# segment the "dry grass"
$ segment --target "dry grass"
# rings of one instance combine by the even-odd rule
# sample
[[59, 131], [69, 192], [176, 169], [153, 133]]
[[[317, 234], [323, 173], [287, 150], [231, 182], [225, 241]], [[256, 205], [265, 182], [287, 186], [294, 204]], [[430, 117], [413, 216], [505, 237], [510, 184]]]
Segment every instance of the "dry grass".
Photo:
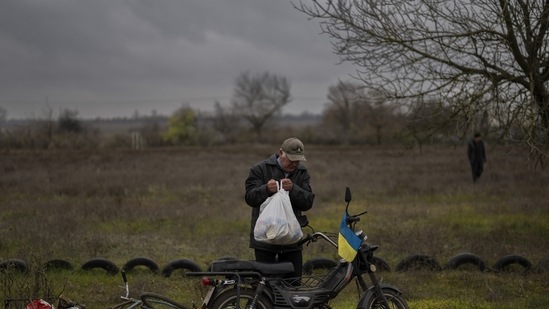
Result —
[[[145, 256], [154, 260], [161, 266], [174, 259], [186, 257], [206, 267], [214, 258], [228, 255], [251, 259], [253, 253], [247, 246], [250, 210], [243, 200], [244, 182], [250, 166], [273, 153], [278, 145], [241, 145], [212, 148], [178, 148], [137, 151], [84, 152], [68, 151], [20, 152], [2, 153], [0, 163], [0, 260], [15, 258], [30, 260], [37, 256], [44, 260], [59, 258], [68, 260], [77, 266], [94, 257], [108, 258], [120, 266], [132, 257]], [[369, 210], [361, 225], [371, 242], [381, 246], [377, 253], [394, 268], [400, 260], [414, 253], [432, 256], [443, 264], [456, 253], [471, 252], [483, 257], [490, 266], [506, 254], [520, 254], [536, 263], [549, 254], [549, 233], [548, 172], [531, 170], [518, 150], [510, 148], [491, 148], [485, 173], [478, 184], [472, 183], [463, 147], [448, 146], [426, 147], [423, 154], [394, 147], [324, 147], [311, 145], [307, 150], [307, 161], [316, 195], [315, 206], [308, 214], [311, 225], [318, 230], [336, 231], [344, 207], [343, 198], [345, 185], [353, 191], [352, 211]], [[525, 278], [508, 277], [510, 287], [518, 280], [527, 286], [531, 282], [540, 288], [527, 293], [498, 293], [498, 284], [508, 288], [501, 276], [476, 275], [468, 279], [462, 273], [442, 272], [434, 274], [390, 274], [389, 281], [404, 290], [414, 306], [428, 308], [466, 308], [469, 303], [461, 297], [451, 299], [456, 287], [468, 289], [459, 282], [475, 282], [486, 295], [473, 295], [484, 304], [477, 308], [492, 308], [527, 295], [544, 304], [549, 287], [543, 275], [533, 274]], [[91, 304], [103, 304], [119, 295], [119, 279], [77, 272], [65, 283], [66, 293], [84, 297]], [[162, 282], [158, 277], [134, 279], [143, 290], [159, 288], [176, 293], [174, 281]], [[320, 256], [336, 258], [336, 254], [326, 246], [314, 245], [305, 249], [305, 258]]]

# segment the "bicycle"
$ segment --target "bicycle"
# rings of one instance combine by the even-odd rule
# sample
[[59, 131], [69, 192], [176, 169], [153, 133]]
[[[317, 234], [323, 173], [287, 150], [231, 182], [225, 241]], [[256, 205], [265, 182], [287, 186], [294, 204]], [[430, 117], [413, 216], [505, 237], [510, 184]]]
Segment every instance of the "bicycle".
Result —
[[125, 295], [119, 297], [124, 301], [112, 307], [107, 308], [110, 309], [132, 309], [136, 308], [145, 309], [156, 309], [167, 308], [184, 309], [188, 309], [187, 307], [165, 296], [158, 294], [150, 292], [145, 292], [140, 295], [140, 298], [135, 298], [129, 297], [129, 287], [128, 282], [125, 271], [123, 269], [121, 272], [124, 283], [125, 289]]
[[[365, 212], [355, 215], [349, 215], [348, 210], [351, 199], [350, 189], [346, 187], [345, 198], [347, 205], [340, 229], [353, 240], [353, 249], [356, 249], [356, 255], [347, 257], [350, 261], [343, 259], [325, 276], [315, 277], [284, 278], [294, 271], [293, 265], [289, 262], [269, 263], [241, 260], [225, 260], [215, 261], [210, 272], [187, 272], [191, 276], [203, 276], [202, 285], [210, 287], [200, 308], [207, 309], [236, 309], [240, 308], [255, 309], [298, 308], [319, 309], [330, 309], [330, 303], [354, 278], [361, 290], [362, 294], [357, 304], [357, 309], [379, 309], [383, 308], [410, 309], [398, 288], [385, 284], [380, 284], [375, 274], [376, 268], [373, 262], [373, 255], [378, 246], [369, 246], [365, 241], [368, 237], [361, 231], [355, 232], [355, 226]], [[338, 250], [339, 244], [324, 233], [320, 232], [315, 232], [303, 238], [299, 243], [301, 245], [323, 239]], [[368, 287], [362, 275], [367, 273], [372, 284]]]

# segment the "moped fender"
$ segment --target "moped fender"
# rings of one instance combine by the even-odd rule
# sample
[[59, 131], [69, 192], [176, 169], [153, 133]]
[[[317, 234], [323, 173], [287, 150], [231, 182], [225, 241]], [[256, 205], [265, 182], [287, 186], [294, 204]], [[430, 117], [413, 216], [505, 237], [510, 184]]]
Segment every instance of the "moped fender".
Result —
[[[366, 292], [360, 299], [357, 305], [357, 309], [364, 309], [369, 302], [371, 298], [375, 297], [375, 292], [374, 287], [370, 287]], [[392, 286], [387, 284], [380, 284], [381, 290], [391, 290], [398, 294], [399, 295], [403, 293], [395, 287]]]

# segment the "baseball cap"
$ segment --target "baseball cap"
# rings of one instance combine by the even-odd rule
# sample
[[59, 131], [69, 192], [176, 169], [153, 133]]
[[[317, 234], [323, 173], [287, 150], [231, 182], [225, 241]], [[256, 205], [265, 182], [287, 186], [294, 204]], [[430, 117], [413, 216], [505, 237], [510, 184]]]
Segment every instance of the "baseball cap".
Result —
[[304, 146], [302, 142], [298, 139], [294, 137], [285, 140], [282, 145], [281, 148], [284, 153], [286, 153], [287, 157], [292, 161], [306, 161], [306, 159], [304, 153]]

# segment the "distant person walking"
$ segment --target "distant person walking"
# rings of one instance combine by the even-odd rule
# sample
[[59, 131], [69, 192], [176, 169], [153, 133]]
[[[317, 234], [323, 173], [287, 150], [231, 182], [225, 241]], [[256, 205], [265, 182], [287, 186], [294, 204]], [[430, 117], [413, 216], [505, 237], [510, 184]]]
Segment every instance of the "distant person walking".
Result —
[[474, 135], [473, 139], [469, 142], [468, 147], [468, 152], [467, 150], [468, 157], [472, 172], [473, 182], [477, 182], [483, 172], [484, 165], [486, 162], [486, 157], [485, 148], [481, 133], [476, 132]]

